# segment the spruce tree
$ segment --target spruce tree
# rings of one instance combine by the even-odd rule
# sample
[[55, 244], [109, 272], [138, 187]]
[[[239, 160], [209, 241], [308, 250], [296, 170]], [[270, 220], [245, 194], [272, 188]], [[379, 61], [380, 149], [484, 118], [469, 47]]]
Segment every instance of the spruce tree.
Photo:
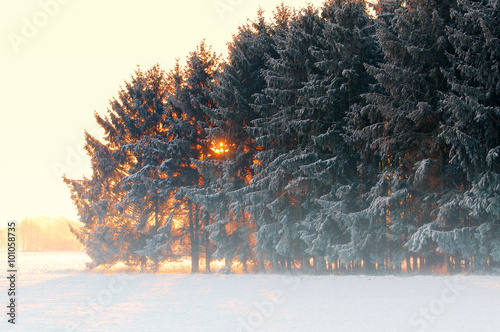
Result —
[[[92, 166], [92, 175], [91, 179], [75, 180], [64, 178], [71, 191], [73, 200], [78, 208], [80, 219], [84, 224], [82, 228], [74, 231], [93, 260], [92, 267], [104, 264], [112, 264], [119, 261], [135, 264], [140, 260], [142, 268], [146, 262], [136, 252], [144, 246], [146, 237], [143, 226], [148, 219], [141, 210], [146, 203], [140, 199], [124, 202], [127, 188], [122, 186], [123, 182], [138, 165], [137, 158], [128, 147], [139, 142], [145, 136], [155, 133], [162, 119], [164, 96], [164, 85], [162, 72], [156, 66], [145, 73], [138, 69], [131, 81], [126, 83], [119, 93], [118, 99], [114, 99], [106, 117], [102, 117], [96, 113], [96, 121], [104, 131], [105, 136], [102, 143], [87, 133], [85, 147], [91, 158]], [[139, 188], [141, 195], [145, 193]]]
[[303, 260], [305, 246], [300, 237], [300, 222], [307, 212], [302, 204], [310, 184], [300, 178], [300, 166], [311, 162], [317, 157], [306, 148], [311, 144], [311, 133], [317, 120], [311, 118], [310, 109], [305, 108], [303, 96], [303, 89], [310, 76], [319, 70], [313, 65], [309, 48], [320, 44], [315, 34], [320, 24], [320, 17], [314, 7], [308, 7], [290, 19], [287, 27], [276, 21], [277, 32], [273, 36], [277, 58], [268, 58], [268, 68], [262, 71], [267, 85], [264, 90], [265, 98], [258, 97], [253, 107], [260, 117], [253, 121], [253, 126], [249, 130], [259, 148], [256, 158], [255, 174], [246, 193], [247, 209], [256, 220], [258, 227], [256, 234], [256, 248], [259, 258], [270, 261], [275, 268], [284, 267], [291, 269], [294, 259]]
[[[368, 66], [368, 70], [378, 82], [376, 90], [366, 95], [367, 105], [359, 110], [356, 117], [366, 124], [358, 129], [359, 142], [364, 145], [360, 167], [362, 177], [372, 177], [376, 169], [377, 179], [365, 188], [362, 200], [365, 208], [356, 215], [365, 220], [366, 238], [360, 242], [364, 244], [371, 234], [377, 234], [368, 249], [375, 263], [382, 264], [388, 268], [398, 267], [405, 255], [401, 248], [415, 231], [432, 220], [431, 214], [437, 206], [438, 195], [447, 185], [444, 167], [446, 160], [444, 144], [438, 138], [440, 124], [442, 120], [439, 110], [440, 100], [449, 87], [442, 71], [450, 66], [446, 53], [452, 50], [446, 36], [446, 28], [450, 20], [450, 11], [453, 1], [431, 1], [420, 1], [392, 2], [400, 7], [384, 5], [384, 16], [379, 21], [377, 33], [386, 60], [378, 66]], [[412, 253], [415, 248], [408, 247]]]
[[498, 61], [500, 54], [500, 7], [497, 1], [457, 1], [458, 5], [452, 12], [452, 22], [447, 30], [447, 36], [454, 49], [448, 56], [452, 66], [445, 72], [450, 84], [450, 90], [441, 103], [441, 109], [444, 119], [440, 136], [449, 147], [447, 171], [452, 174], [449, 198], [439, 209], [439, 215], [447, 217], [455, 221], [436, 224], [432, 232], [433, 239], [443, 251], [453, 256], [454, 269], [460, 270], [460, 263], [463, 259], [465, 265], [474, 269], [486, 268], [488, 258], [499, 261], [498, 250], [499, 219], [498, 200], [500, 134], [500, 69]]
[[217, 108], [207, 109], [214, 124], [208, 131], [208, 137], [214, 143], [212, 157], [200, 166], [207, 174], [205, 178], [212, 178], [212, 189], [204, 195], [204, 209], [211, 211], [214, 222], [210, 227], [210, 237], [214, 244], [216, 250], [214, 254], [216, 258], [224, 258], [226, 263], [225, 271], [230, 272], [233, 260], [239, 260], [243, 265], [244, 272], [248, 270], [248, 262], [255, 261], [253, 250], [254, 238], [253, 234], [256, 230], [255, 219], [246, 212], [242, 194], [254, 174], [254, 158], [257, 147], [255, 142], [246, 129], [252, 126], [252, 121], [259, 116], [252, 107], [257, 94], [262, 94], [266, 84], [262, 72], [269, 57], [275, 57], [270, 26], [264, 19], [263, 12], [259, 11], [256, 21], [240, 27], [229, 46], [229, 56], [223, 70], [212, 85], [211, 97], [216, 101]]
[[326, 1], [321, 12], [325, 27], [320, 32], [320, 47], [311, 47], [310, 51], [315, 59], [314, 65], [319, 69], [319, 73], [310, 79], [304, 90], [310, 108], [315, 108], [317, 113], [310, 115], [312, 119], [320, 119], [314, 132], [312, 149], [319, 157], [318, 161], [302, 167], [304, 176], [313, 180], [315, 190], [309, 190], [310, 201], [316, 202], [304, 223], [305, 229], [301, 236], [308, 245], [308, 252], [314, 257], [318, 257], [322, 263], [326, 260], [330, 263], [349, 263], [353, 259], [359, 262], [359, 257], [364, 257], [357, 248], [355, 232], [358, 228], [353, 219], [348, 217], [348, 213], [356, 211], [361, 181], [358, 177], [357, 166], [360, 148], [352, 134], [358, 128], [353, 128], [353, 117], [357, 113], [351, 109], [362, 104], [362, 94], [367, 92], [374, 80], [365, 69], [366, 65], [375, 66], [381, 59], [381, 53], [375, 34], [375, 21], [367, 15], [364, 1]]
[[[205, 109], [215, 108], [215, 103], [211, 97], [209, 87], [219, 70], [219, 58], [203, 41], [196, 50], [189, 55], [186, 67], [183, 74], [184, 84], [177, 84], [168, 97], [168, 106], [167, 117], [174, 119], [168, 131], [166, 159], [161, 166], [167, 173], [168, 178], [172, 181], [172, 185], [177, 188], [174, 198], [183, 206], [186, 224], [182, 225], [183, 231], [188, 236], [187, 240], [189, 244], [189, 255], [191, 259], [191, 270], [194, 274], [199, 271], [199, 264], [202, 233], [206, 235], [204, 228], [208, 216], [204, 216], [201, 204], [196, 198], [198, 191], [207, 185], [201, 173], [194, 162], [207, 159], [211, 153], [210, 141], [207, 137], [206, 129], [212, 126], [212, 122]], [[204, 241], [206, 253], [210, 252], [209, 243]], [[211, 255], [206, 254], [207, 259]], [[207, 260], [207, 266], [211, 263]]]

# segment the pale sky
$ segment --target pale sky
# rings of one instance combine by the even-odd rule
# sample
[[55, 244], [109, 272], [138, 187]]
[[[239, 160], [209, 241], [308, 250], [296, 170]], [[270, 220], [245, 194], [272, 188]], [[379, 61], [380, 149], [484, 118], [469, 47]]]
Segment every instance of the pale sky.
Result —
[[[77, 221], [77, 214], [70, 198], [69, 190], [62, 181], [56, 169], [62, 170], [71, 178], [81, 178], [83, 174], [89, 175], [89, 160], [82, 150], [84, 130], [98, 132], [93, 116], [94, 110], [104, 115], [111, 99], [116, 96], [123, 81], [128, 81], [138, 65], [146, 70], [157, 62], [164, 70], [170, 70], [177, 57], [183, 63], [189, 52], [193, 51], [203, 38], [219, 53], [225, 52], [227, 43], [239, 25], [255, 17], [259, 4], [269, 14], [282, 0], [193, 0], [175, 1], [145, 0], [141, 1], [51, 0], [30, 0], [14, 1], [0, 0], [0, 76], [0, 157], [0, 226], [10, 219], [19, 220], [27, 216], [63, 216]], [[283, 2], [291, 6], [302, 7], [308, 2], [319, 7], [324, 0], [292, 0]]]

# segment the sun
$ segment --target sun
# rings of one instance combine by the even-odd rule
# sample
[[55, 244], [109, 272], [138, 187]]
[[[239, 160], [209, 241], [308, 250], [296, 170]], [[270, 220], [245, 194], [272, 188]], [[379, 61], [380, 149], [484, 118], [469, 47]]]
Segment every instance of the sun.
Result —
[[220, 155], [229, 152], [229, 148], [224, 141], [219, 141], [218, 143], [214, 141], [211, 142], [211, 147], [210, 149], [215, 153]]

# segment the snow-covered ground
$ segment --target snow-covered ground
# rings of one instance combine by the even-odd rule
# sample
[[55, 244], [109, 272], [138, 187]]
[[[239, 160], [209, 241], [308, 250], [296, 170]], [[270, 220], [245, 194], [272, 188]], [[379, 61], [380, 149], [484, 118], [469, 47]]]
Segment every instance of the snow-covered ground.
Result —
[[[272, 275], [199, 275], [174, 274], [104, 273], [83, 271], [83, 262], [89, 258], [80, 253], [21, 253], [18, 292], [17, 325], [13, 328], [3, 312], [0, 324], [0, 331], [253, 331], [500, 331], [500, 276], [409, 276], [405, 277], [383, 276], [294, 276]], [[1, 276], [2, 303], [7, 303], [5, 269], [2, 265]]]

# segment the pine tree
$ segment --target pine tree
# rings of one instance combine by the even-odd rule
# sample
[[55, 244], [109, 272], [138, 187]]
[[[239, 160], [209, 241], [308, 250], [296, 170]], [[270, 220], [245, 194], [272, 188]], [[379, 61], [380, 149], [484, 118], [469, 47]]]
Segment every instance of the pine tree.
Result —
[[319, 69], [319, 73], [311, 78], [304, 89], [308, 107], [316, 111], [310, 115], [310, 119], [320, 119], [314, 132], [312, 150], [319, 156], [319, 160], [303, 167], [304, 177], [313, 180], [315, 190], [309, 190], [309, 199], [317, 204], [311, 206], [311, 212], [304, 221], [305, 229], [301, 236], [308, 245], [308, 252], [322, 262], [349, 263], [355, 255], [353, 250], [349, 253], [349, 232], [353, 230], [348, 224], [352, 223], [346, 214], [353, 211], [358, 190], [356, 166], [358, 147], [353, 142], [347, 120], [351, 113], [351, 108], [362, 102], [361, 96], [368, 90], [373, 80], [365, 69], [365, 65], [374, 65], [381, 60], [381, 53], [375, 35], [375, 25], [373, 19], [368, 17], [364, 3], [360, 1], [327, 1], [321, 11], [325, 26], [320, 32], [320, 47], [311, 47], [310, 51], [315, 59], [314, 65]]
[[225, 271], [229, 273], [234, 259], [243, 263], [243, 268], [246, 272], [248, 261], [254, 261], [253, 247], [254, 239], [253, 234], [257, 229], [253, 218], [246, 212], [241, 193], [254, 175], [254, 158], [257, 148], [255, 142], [245, 128], [252, 127], [251, 122], [259, 116], [251, 106], [257, 94], [262, 94], [266, 84], [262, 74], [262, 69], [266, 68], [266, 59], [277, 56], [273, 46], [269, 24], [264, 19], [263, 12], [259, 10], [256, 22], [242, 26], [229, 45], [229, 57], [216, 81], [212, 86], [212, 98], [216, 101], [217, 107], [213, 109], [207, 109], [214, 124], [208, 131], [208, 136], [214, 144], [212, 158], [201, 165], [202, 170], [206, 173], [205, 178], [211, 177], [212, 190], [204, 195], [204, 209], [211, 211], [214, 222], [210, 227], [210, 238], [214, 243], [216, 250], [214, 254], [215, 258], [224, 258], [226, 263]]
[[306, 193], [311, 184], [300, 177], [300, 166], [310, 163], [318, 157], [306, 148], [312, 144], [311, 136], [318, 120], [312, 117], [314, 110], [305, 106], [304, 88], [310, 77], [319, 71], [313, 64], [313, 59], [309, 51], [310, 46], [319, 46], [319, 40], [315, 34], [322, 22], [317, 10], [310, 6], [291, 18], [287, 27], [276, 23], [280, 30], [273, 36], [277, 57], [268, 59], [268, 69], [263, 71], [267, 86], [264, 90], [265, 96], [259, 96], [256, 100], [254, 107], [260, 118], [253, 120], [253, 126], [249, 130], [260, 150], [256, 155], [255, 174], [246, 193], [246, 208], [255, 219], [258, 227], [256, 234], [256, 250], [259, 258], [270, 261], [275, 268], [284, 267], [291, 270], [294, 259], [304, 260], [304, 244], [300, 237], [300, 223], [307, 213], [302, 204], [307, 197]]
[[140, 141], [142, 137], [155, 133], [162, 119], [164, 90], [162, 73], [157, 66], [145, 73], [138, 69], [131, 81], [126, 83], [124, 88], [119, 93], [119, 98], [112, 101], [108, 116], [104, 118], [96, 113], [96, 120], [105, 133], [103, 143], [86, 133], [86, 149], [91, 158], [92, 166], [92, 175], [91, 179], [75, 180], [64, 178], [71, 190], [73, 200], [78, 208], [80, 220], [85, 224], [80, 230], [72, 229], [85, 247], [95, 266], [123, 261], [134, 264], [140, 260], [144, 268], [145, 261], [135, 252], [144, 246], [146, 235], [142, 231], [147, 218], [140, 209], [147, 203], [132, 199], [123, 204], [127, 188], [122, 186], [123, 182], [137, 166], [137, 159], [127, 147]]
[[[184, 231], [188, 236], [190, 250], [192, 274], [199, 271], [200, 246], [201, 247], [200, 239], [203, 233], [205, 237], [206, 260], [210, 256], [209, 250], [208, 236], [204, 229], [208, 216], [204, 216], [201, 204], [196, 199], [198, 191], [206, 185], [203, 177], [197, 167], [194, 161], [205, 160], [211, 154], [210, 142], [207, 138], [206, 129], [213, 125], [206, 111], [207, 108], [214, 108], [215, 104], [210, 95], [209, 87], [219, 70], [219, 58], [203, 41], [198, 48], [189, 55], [186, 68], [183, 74], [185, 82], [181, 84], [177, 84], [168, 98], [168, 116], [174, 120], [168, 130], [168, 145], [166, 158], [162, 166], [173, 185], [177, 190], [174, 196], [182, 204], [187, 223], [183, 225]], [[206, 261], [208, 271], [210, 261]]]
[[458, 7], [452, 11], [452, 22], [447, 30], [447, 36], [453, 47], [453, 51], [449, 53], [450, 67], [445, 73], [451, 88], [441, 103], [441, 110], [445, 120], [441, 128], [440, 136], [449, 148], [449, 163], [446, 167], [448, 173], [452, 175], [447, 200], [440, 206], [439, 216], [454, 220], [437, 223], [432, 228], [433, 239], [442, 251], [453, 256], [455, 270], [460, 270], [460, 260], [475, 269], [486, 267], [488, 258], [492, 258], [498, 262], [498, 235], [499, 230], [498, 195], [500, 136], [500, 69], [498, 61], [500, 54], [500, 7], [497, 1], [458, 1]]
[[[376, 255], [370, 259], [389, 268], [398, 267], [405, 255], [401, 248], [416, 229], [431, 221], [431, 213], [437, 206], [438, 195], [446, 186], [444, 167], [446, 160], [444, 145], [438, 138], [439, 126], [442, 121], [439, 111], [440, 100], [449, 87], [442, 71], [450, 66], [446, 55], [451, 49], [446, 37], [446, 27], [450, 19], [449, 11], [453, 1], [407, 1], [403, 3], [396, 1], [392, 3], [384, 2], [384, 14], [379, 21], [377, 33], [386, 60], [378, 66], [368, 66], [369, 72], [376, 78], [378, 85], [373, 92], [366, 95], [367, 105], [359, 110], [356, 116], [364, 125], [359, 127], [357, 137], [366, 148], [362, 150], [361, 177], [370, 179], [377, 173], [377, 179], [366, 188], [362, 198], [365, 209], [356, 214], [365, 220], [365, 228], [371, 229], [365, 234], [380, 234], [367, 250]], [[412, 253], [415, 248], [408, 247]]]
[[114, 160], [112, 152], [95, 138], [86, 133], [86, 149], [91, 158], [93, 174], [92, 179], [72, 180], [65, 178], [63, 179], [70, 189], [72, 199], [77, 208], [80, 221], [85, 225], [79, 229], [71, 228], [72, 232], [83, 245], [92, 262], [88, 267], [93, 267], [105, 264], [112, 264], [122, 259], [127, 246], [133, 236], [127, 227], [123, 227], [120, 235], [119, 227], [122, 222], [116, 215], [113, 206], [117, 201], [114, 191], [115, 183], [119, 181], [123, 167], [118, 168], [118, 163]]
[[[142, 257], [144, 263], [149, 257], [154, 263], [153, 269], [157, 272], [161, 260], [167, 258], [166, 252], [171, 250], [163, 250], [149, 251], [142, 248], [146, 242], [150, 248], [155, 242], [164, 249], [165, 243], [156, 241], [160, 239], [166, 242], [171, 242], [170, 234], [157, 234], [158, 230], [164, 226], [168, 219], [172, 220], [173, 210], [173, 195], [175, 190], [162, 167], [167, 152], [168, 146], [165, 142], [172, 119], [166, 116], [167, 112], [167, 93], [176, 83], [176, 77], [171, 75], [168, 79], [162, 70], [156, 65], [148, 73], [148, 88], [143, 90], [143, 103], [141, 107], [147, 121], [151, 122], [151, 128], [144, 131], [144, 135], [138, 140], [121, 146], [123, 151], [130, 154], [134, 157], [134, 161], [128, 171], [129, 175], [122, 179], [121, 185], [124, 195], [120, 202], [120, 207], [134, 206], [140, 213], [140, 218], [136, 230], [143, 234], [143, 240], [137, 249]], [[164, 232], [169, 228], [163, 228]]]

